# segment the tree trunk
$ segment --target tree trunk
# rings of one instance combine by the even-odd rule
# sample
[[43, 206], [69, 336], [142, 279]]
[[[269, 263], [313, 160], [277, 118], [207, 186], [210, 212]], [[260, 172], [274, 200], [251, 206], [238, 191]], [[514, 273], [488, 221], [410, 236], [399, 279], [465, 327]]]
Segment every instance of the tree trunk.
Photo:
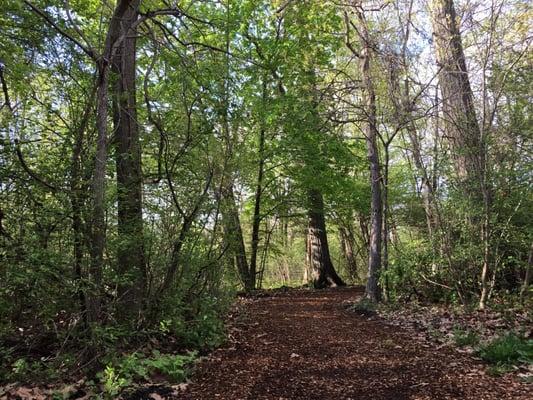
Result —
[[307, 250], [308, 270], [308, 278], [315, 288], [323, 288], [329, 286], [342, 286], [346, 284], [343, 281], [337, 274], [332, 263], [329, 250], [324, 213], [324, 206], [322, 194], [319, 190], [309, 190], [308, 195], [309, 206], [308, 217]]
[[247, 292], [255, 289], [256, 276], [255, 271], [252, 275], [249, 269], [240, 218], [234, 192], [233, 163], [234, 152], [233, 151], [233, 145], [237, 140], [236, 134], [232, 130], [230, 124], [230, 85], [231, 81], [230, 54], [231, 39], [229, 30], [231, 17], [230, 9], [231, 3], [226, 3], [226, 10], [225, 55], [224, 64], [225, 74], [221, 96], [221, 115], [225, 149], [225, 157], [224, 166], [222, 172], [222, 181], [220, 197], [222, 202], [222, 216], [224, 223], [224, 235], [229, 254], [235, 263], [240, 277]]
[[92, 206], [90, 264], [91, 293], [88, 297], [88, 312], [90, 322], [97, 322], [99, 318], [102, 289], [102, 280], [103, 258], [106, 236], [105, 209], [106, 167], [108, 155], [107, 142], [108, 138], [107, 131], [108, 104], [109, 61], [112, 57], [116, 43], [120, 33], [122, 18], [131, 5], [132, 0], [122, 0], [117, 5], [110, 21], [103, 53], [97, 62], [98, 75], [97, 92], [97, 108], [96, 112], [97, 136], [96, 150], [94, 164], [94, 170], [92, 178]]
[[250, 277], [249, 277], [251, 288], [255, 288], [255, 279], [257, 268], [257, 257], [260, 239], [259, 234], [261, 220], [260, 209], [261, 201], [264, 166], [264, 138], [265, 134], [263, 129], [260, 130], [259, 147], [259, 157], [260, 157], [258, 169], [258, 173], [254, 203], [254, 209], [252, 229], [251, 254], [250, 258], [249, 273]]
[[118, 287], [119, 303], [123, 305], [124, 316], [132, 315], [140, 311], [146, 288], [146, 271], [144, 251], [142, 205], [142, 188], [141, 155], [137, 118], [136, 95], [136, 29], [130, 28], [138, 17], [139, 0], [134, 0], [124, 15], [121, 24], [121, 33], [124, 37], [113, 60], [114, 71], [117, 73], [114, 97], [114, 121], [116, 140], [117, 200], [118, 214], [118, 226], [119, 244], [117, 257], [119, 278]]
[[[87, 106], [81, 119], [80, 123], [75, 132], [74, 144], [71, 158], [70, 197], [72, 212], [73, 245], [74, 265], [73, 267], [74, 279], [77, 285], [77, 296], [84, 325], [87, 325], [87, 305], [85, 292], [86, 288], [83, 282], [83, 264], [84, 252], [83, 248], [84, 242], [83, 231], [83, 212], [84, 198], [82, 188], [81, 163], [81, 157], [85, 132], [89, 123], [94, 105], [96, 87], [94, 87], [89, 97]], [[1, 232], [1, 223], [0, 225], [0, 234]]]
[[345, 261], [347, 270], [353, 280], [358, 278], [358, 271], [356, 255], [355, 246], [355, 239], [352, 231], [350, 227], [339, 226], [339, 233], [341, 245], [342, 254]]
[[[254, 289], [256, 284], [255, 284], [257, 268], [257, 257], [260, 239], [259, 234], [261, 219], [260, 211], [261, 203], [261, 198], [263, 190], [263, 180], [265, 160], [265, 134], [264, 121], [261, 120], [259, 132], [258, 155], [258, 169], [255, 194], [254, 203], [254, 209], [252, 231], [251, 252], [249, 270], [249, 284]], [[267, 94], [267, 86], [266, 78], [263, 76], [262, 91], [262, 97], [263, 105], [265, 105]]]
[[377, 143], [378, 131], [376, 117], [376, 103], [375, 92], [370, 71], [372, 52], [366, 19], [362, 10], [356, 7], [356, 11], [360, 24], [360, 28], [359, 32], [362, 46], [360, 57], [360, 67], [364, 89], [363, 97], [366, 119], [365, 136], [367, 148], [367, 154], [370, 166], [371, 206], [371, 222], [369, 254], [368, 271], [368, 277], [365, 296], [372, 301], [378, 302], [381, 298], [381, 291], [379, 285], [379, 275], [381, 267], [382, 231], [383, 208], [381, 190], [381, 176], [379, 154]]
[[527, 295], [528, 290], [529, 288], [531, 277], [531, 271], [533, 264], [533, 242], [532, 244], [529, 252], [528, 261], [526, 267], [525, 275], [520, 293], [520, 301], [523, 303]]
[[[386, 272], [389, 266], [389, 202], [388, 198], [389, 192], [389, 167], [390, 159], [389, 148], [390, 142], [387, 142], [384, 147], [385, 158], [382, 181], [383, 182], [382, 197], [383, 208], [382, 227], [382, 270]], [[383, 285], [383, 295], [384, 301], [389, 301], [389, 286], [388, 277], [385, 273]]]
[[255, 273], [252, 275], [249, 269], [239, 214], [235, 198], [232, 181], [222, 189], [223, 213], [224, 225], [226, 241], [228, 246], [228, 250], [236, 265], [240, 277], [243, 282], [245, 290], [248, 291], [255, 289], [255, 282], [256, 278]]
[[101, 284], [106, 230], [105, 221], [105, 183], [107, 152], [107, 96], [108, 74], [106, 66], [99, 66], [99, 82], [97, 94], [97, 126], [98, 134], [93, 176], [92, 179], [92, 211], [90, 256], [91, 254], [90, 273], [91, 290], [88, 299], [88, 306], [89, 322], [95, 322], [98, 320], [100, 312], [101, 290]]
[[459, 28], [457, 24], [457, 17], [452, 0], [436, 0], [432, 3], [431, 12], [434, 35], [434, 40], [437, 62], [440, 68], [439, 81], [443, 98], [443, 110], [446, 129], [455, 159], [455, 167], [458, 177], [466, 183], [476, 183], [470, 188], [470, 192], [478, 192], [480, 168], [479, 159], [481, 155], [480, 131], [476, 116], [473, 99]]
[[443, 100], [443, 108], [446, 130], [453, 152], [455, 169], [462, 192], [466, 194], [469, 201], [469, 209], [474, 209], [481, 203], [483, 207], [481, 221], [478, 217], [468, 218], [472, 222], [480, 227], [480, 238], [484, 247], [484, 251], [481, 278], [481, 293], [479, 305], [480, 310], [484, 308], [488, 293], [488, 282], [490, 255], [490, 220], [491, 198], [487, 176], [487, 151], [476, 116], [472, 91], [471, 87], [453, 0], [435, 0], [431, 6], [431, 13], [435, 42], [435, 47], [437, 62], [441, 68], [439, 79]]
[[[428, 169], [424, 162], [422, 154], [422, 147], [418, 135], [416, 126], [411, 120], [407, 127], [407, 131], [410, 142], [410, 147], [415, 166], [421, 181], [421, 194], [423, 206], [426, 217], [426, 223], [429, 237], [433, 239], [434, 235], [440, 228], [440, 220], [437, 208], [435, 196], [436, 188], [432, 181], [431, 175], [428, 171]], [[404, 83], [404, 92], [400, 111], [405, 118], [411, 119], [410, 92], [408, 80], [406, 79]], [[435, 129], [435, 141], [437, 141], [438, 135], [438, 108], [436, 108], [436, 119], [437, 125]]]
[[[409, 0], [407, 21], [403, 22], [400, 18], [400, 23], [405, 26], [403, 33], [403, 42], [401, 54], [401, 66], [405, 75], [403, 85], [400, 84], [399, 77], [394, 64], [390, 71], [392, 91], [390, 93], [394, 100], [395, 113], [398, 127], [405, 127], [409, 137], [411, 144], [410, 148], [418, 174], [416, 181], [418, 190], [418, 177], [421, 181], [421, 188], [420, 192], [424, 209], [426, 216], [426, 222], [429, 238], [433, 239], [435, 231], [439, 226], [434, 194], [436, 185], [433, 184], [422, 157], [422, 150], [418, 135], [418, 131], [413, 118], [412, 112], [414, 108], [413, 99], [411, 98], [410, 87], [408, 45], [410, 38], [413, 7], [413, 0]], [[435, 144], [437, 143], [438, 131], [438, 104], [436, 104], [436, 111]]]

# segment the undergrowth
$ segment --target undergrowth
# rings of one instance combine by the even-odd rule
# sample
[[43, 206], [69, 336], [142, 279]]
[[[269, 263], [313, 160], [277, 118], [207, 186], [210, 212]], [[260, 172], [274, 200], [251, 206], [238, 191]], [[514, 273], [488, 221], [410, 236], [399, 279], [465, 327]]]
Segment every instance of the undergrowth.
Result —
[[453, 339], [456, 346], [460, 347], [471, 346], [476, 346], [479, 342], [479, 335], [475, 331], [471, 330], [466, 330], [459, 328], [455, 328], [453, 332]]
[[0, 385], [12, 382], [34, 385], [63, 383], [70, 383], [81, 380], [92, 383], [95, 393], [102, 393], [111, 398], [120, 390], [134, 382], [145, 380], [154, 375], [169, 382], [179, 382], [185, 379], [188, 367], [198, 354], [202, 354], [220, 345], [225, 339], [223, 317], [232, 302], [232, 296], [204, 296], [193, 301], [186, 303], [180, 299], [169, 299], [164, 305], [163, 311], [159, 313], [159, 318], [136, 329], [129, 326], [111, 321], [84, 328], [79, 324], [65, 324], [64, 328], [52, 323], [27, 329], [19, 328], [13, 325], [0, 332]]
[[162, 375], [170, 383], [178, 383], [185, 380], [189, 371], [189, 367], [195, 360], [197, 356], [197, 352], [190, 352], [186, 354], [163, 354], [155, 349], [150, 356], [138, 353], [133, 353], [116, 358], [108, 363], [104, 369], [96, 375], [98, 385], [102, 393], [105, 398], [113, 399], [124, 389], [136, 383], [148, 382], [155, 374]]
[[376, 303], [373, 302], [368, 299], [364, 298], [363, 298], [357, 302], [350, 305], [349, 309], [355, 313], [367, 316], [375, 315], [376, 313], [377, 307]]
[[512, 370], [514, 365], [525, 364], [533, 364], [533, 340], [513, 333], [509, 333], [493, 340], [485, 344], [479, 346], [478, 351], [478, 355], [485, 361], [491, 365], [488, 372], [494, 375], [498, 375]]

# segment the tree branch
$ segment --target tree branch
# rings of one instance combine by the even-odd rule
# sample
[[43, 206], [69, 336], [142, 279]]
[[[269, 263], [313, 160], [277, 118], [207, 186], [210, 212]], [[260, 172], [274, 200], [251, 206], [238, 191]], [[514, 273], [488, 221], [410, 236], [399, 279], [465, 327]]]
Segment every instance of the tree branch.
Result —
[[96, 55], [92, 49], [88, 48], [84, 45], [78, 40], [68, 33], [63, 29], [54, 21], [52, 19], [49, 15], [27, 0], [24, 0], [24, 3], [35, 13], [40, 16], [51, 26], [62, 36], [72, 42], [88, 55], [91, 59], [95, 60], [97, 59]]
[[24, 170], [36, 181], [50, 190], [57, 193], [58, 189], [56, 187], [48, 183], [41, 178], [34, 172], [31, 170], [25, 161], [22, 152], [21, 152], [18, 139], [16, 139], [15, 142], [15, 150], [18, 158]]
[[0, 110], [5, 106], [7, 106], [9, 110], [13, 113], [13, 108], [10, 101], [9, 93], [7, 83], [4, 76], [4, 71], [5, 67], [3, 63], [1, 61], [0, 63], [0, 80], [2, 88], [2, 90], [4, 94], [5, 101]]

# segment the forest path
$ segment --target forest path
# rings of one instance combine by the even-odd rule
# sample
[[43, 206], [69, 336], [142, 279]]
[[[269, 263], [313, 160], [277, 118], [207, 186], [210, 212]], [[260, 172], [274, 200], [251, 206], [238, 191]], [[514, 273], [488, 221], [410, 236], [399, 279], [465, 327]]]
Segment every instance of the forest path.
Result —
[[235, 400], [342, 399], [395, 399], [530, 399], [532, 394], [525, 385], [521, 385], [506, 377], [492, 378], [484, 373], [485, 367], [470, 357], [447, 347], [438, 349], [411, 337], [409, 333], [388, 325], [378, 318], [369, 318], [346, 310], [344, 306], [360, 297], [363, 291], [357, 287], [315, 291], [302, 289], [270, 292], [269, 296], [242, 300], [239, 315], [230, 325], [230, 340], [225, 347], [218, 349], [198, 365], [189, 385], [177, 398], [182, 399], [212, 400], [219, 399]]

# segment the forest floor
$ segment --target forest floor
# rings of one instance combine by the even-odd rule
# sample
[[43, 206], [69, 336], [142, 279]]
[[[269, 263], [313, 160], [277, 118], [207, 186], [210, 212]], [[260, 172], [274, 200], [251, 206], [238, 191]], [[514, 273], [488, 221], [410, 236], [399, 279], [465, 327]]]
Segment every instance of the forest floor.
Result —
[[533, 365], [523, 365], [502, 376], [492, 376], [488, 365], [477, 358], [473, 348], [458, 348], [453, 343], [453, 330], [456, 324], [480, 333], [481, 338], [489, 339], [500, 332], [521, 330], [529, 338], [533, 330], [530, 317], [513, 311], [513, 318], [503, 318], [497, 311], [455, 314], [449, 309], [404, 304], [398, 311], [382, 309], [378, 313], [354, 306], [363, 296], [363, 288], [349, 287], [322, 290], [298, 289], [282, 289], [257, 291], [250, 296], [238, 298], [227, 319], [227, 341], [224, 345], [196, 362], [188, 382], [172, 385], [162, 379], [152, 377], [140, 384], [130, 385], [117, 396], [98, 396], [84, 385], [85, 379], [61, 388], [55, 384], [48, 386], [11, 384], [0, 390], [0, 400], [39, 400], [62, 398], [84, 400], [100, 398], [130, 400], [333, 400], [428, 399], [525, 400], [533, 399], [533, 383], [526, 383], [523, 377], [532, 377]]
[[387, 323], [378, 316], [350, 311], [347, 306], [363, 294], [360, 288], [343, 288], [318, 291], [293, 289], [285, 291], [271, 291], [255, 297], [240, 299], [238, 311], [230, 322], [228, 343], [198, 364], [189, 384], [183, 386], [176, 399], [202, 400], [221, 399], [233, 400], [336, 399], [433, 399], [533, 399], [533, 385], [521, 382], [516, 376], [491, 377], [486, 373], [486, 365], [467, 354], [463, 354], [448, 346], [437, 346], [422, 340], [407, 330]]

